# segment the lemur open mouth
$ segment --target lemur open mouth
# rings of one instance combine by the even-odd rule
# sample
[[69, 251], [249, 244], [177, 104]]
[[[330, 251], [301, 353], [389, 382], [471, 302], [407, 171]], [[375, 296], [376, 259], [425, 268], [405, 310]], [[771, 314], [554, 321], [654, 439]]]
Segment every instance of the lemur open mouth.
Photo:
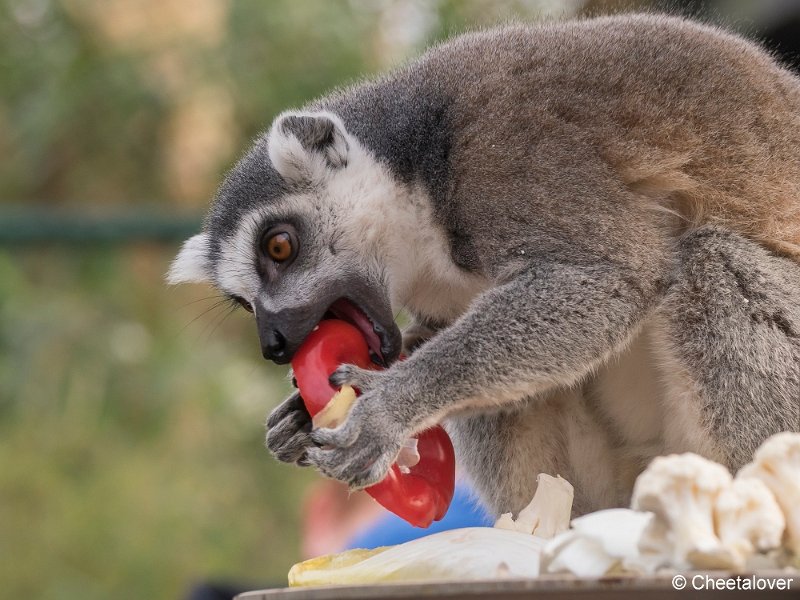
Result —
[[365, 310], [352, 301], [346, 298], [341, 298], [330, 306], [323, 318], [336, 318], [347, 322], [359, 329], [367, 343], [370, 350], [371, 361], [380, 366], [386, 367], [385, 351], [390, 347], [390, 341], [385, 327], [373, 320]]

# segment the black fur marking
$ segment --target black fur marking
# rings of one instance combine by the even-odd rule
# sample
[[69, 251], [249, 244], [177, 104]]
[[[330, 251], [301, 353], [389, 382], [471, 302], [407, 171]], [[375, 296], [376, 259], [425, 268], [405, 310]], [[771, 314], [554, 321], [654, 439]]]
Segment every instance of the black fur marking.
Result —
[[266, 134], [262, 134], [254, 145], [239, 161], [229, 173], [218, 191], [205, 222], [205, 228], [211, 239], [209, 253], [213, 263], [219, 258], [220, 242], [236, 232], [244, 215], [256, 208], [274, 203], [289, 191], [287, 185], [271, 164], [268, 155], [266, 140]]
[[[341, 136], [341, 132], [337, 132], [337, 127], [331, 119], [325, 117], [300, 115], [301, 116], [288, 116], [283, 118], [280, 123], [281, 130], [284, 135], [293, 135], [307, 152], [317, 152], [326, 157], [331, 168], [340, 168], [346, 166], [346, 151], [340, 159], [333, 160], [325, 151], [336, 143], [337, 135]], [[345, 139], [340, 139], [341, 144], [347, 149], [347, 143]]]
[[309, 151], [320, 151], [334, 142], [334, 135], [335, 125], [330, 119], [305, 116], [288, 116], [283, 119], [281, 123], [281, 129], [283, 134], [288, 135], [294, 135], [305, 149]]

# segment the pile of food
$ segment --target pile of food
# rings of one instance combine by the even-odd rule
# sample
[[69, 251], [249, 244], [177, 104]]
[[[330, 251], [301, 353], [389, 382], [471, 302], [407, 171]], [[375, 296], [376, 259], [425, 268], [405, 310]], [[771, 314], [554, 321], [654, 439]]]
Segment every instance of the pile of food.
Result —
[[369, 550], [356, 550], [316, 558], [294, 565], [289, 573], [289, 586], [348, 585], [393, 582], [527, 578], [559, 573], [588, 578], [628, 573], [642, 575], [668, 570], [800, 569], [800, 433], [780, 433], [768, 439], [755, 454], [754, 460], [733, 477], [723, 466], [691, 453], [656, 458], [636, 481], [631, 508], [610, 509], [588, 514], [570, 521], [572, 486], [563, 478], [540, 474], [534, 500], [516, 516], [502, 515], [494, 526], [458, 529], [435, 534], [400, 545]]
[[[347, 585], [392, 582], [526, 578], [558, 573], [593, 579], [612, 574], [650, 574], [665, 570], [724, 570], [800, 568], [800, 433], [785, 432], [770, 437], [756, 452], [752, 461], [733, 476], [724, 466], [691, 453], [656, 458], [636, 480], [630, 508], [601, 510], [570, 521], [574, 488], [563, 478], [540, 473], [532, 502], [517, 515], [503, 514], [492, 527], [457, 529], [435, 534], [400, 545], [369, 550], [356, 550], [314, 558], [293, 566], [289, 574], [289, 586]], [[414, 525], [424, 527], [444, 516], [454, 492], [454, 459], [452, 445], [442, 427], [427, 430], [409, 441], [385, 480], [366, 490], [379, 502]], [[332, 387], [327, 378], [343, 361], [372, 369], [367, 346], [358, 330], [343, 321], [325, 320], [311, 334], [292, 361], [299, 389], [316, 427], [333, 427], [345, 420], [358, 391], [345, 386], [340, 391]]]

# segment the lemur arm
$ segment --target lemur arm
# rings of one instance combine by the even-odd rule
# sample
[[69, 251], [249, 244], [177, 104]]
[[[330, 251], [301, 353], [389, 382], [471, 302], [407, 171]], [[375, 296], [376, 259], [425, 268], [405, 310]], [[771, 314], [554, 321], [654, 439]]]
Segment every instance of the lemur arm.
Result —
[[381, 479], [395, 458], [400, 444], [406, 437], [429, 426], [452, 413], [475, 407], [488, 407], [511, 403], [555, 386], [569, 385], [580, 379], [627, 341], [657, 297], [659, 288], [625, 267], [605, 261], [574, 265], [552, 262], [532, 264], [505, 283], [482, 294], [465, 315], [419, 348], [413, 356], [383, 372], [366, 371], [345, 364], [331, 379], [337, 384], [352, 384], [363, 391], [348, 420], [337, 429], [312, 431], [312, 440], [326, 448], [309, 448], [308, 459], [327, 475], [361, 488]]
[[619, 268], [609, 264], [578, 266], [552, 263], [533, 267], [519, 274], [512, 280], [483, 294], [469, 312], [422, 347], [404, 364], [397, 365], [396, 372], [386, 379], [406, 389], [413, 405], [413, 414], [398, 416], [417, 428], [465, 408], [498, 406], [558, 386], [569, 385], [581, 379], [610, 353], [624, 344], [651, 304], [653, 297], [649, 295]]

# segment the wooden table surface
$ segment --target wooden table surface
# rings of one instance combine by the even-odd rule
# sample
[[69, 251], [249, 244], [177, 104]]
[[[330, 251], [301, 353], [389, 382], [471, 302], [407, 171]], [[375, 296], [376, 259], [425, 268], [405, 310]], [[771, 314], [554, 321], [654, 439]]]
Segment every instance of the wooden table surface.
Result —
[[[376, 585], [273, 589], [248, 592], [237, 596], [237, 600], [411, 600], [429, 598], [443, 598], [449, 600], [546, 600], [610, 600], [614, 599], [631, 600], [641, 598], [648, 600], [724, 599], [773, 597], [800, 599], [800, 572], [761, 572], [757, 574], [718, 572], [703, 573], [693, 572], [684, 574], [685, 589], [676, 589], [673, 585], [674, 573], [649, 577], [622, 576], [591, 580], [553, 576], [544, 576], [538, 579], [518, 580], [451, 581], [420, 583], [397, 583]], [[742, 579], [755, 577], [765, 580], [782, 579], [788, 589], [768, 591], [747, 591], [735, 588], [736, 577]], [[731, 590], [694, 589], [693, 581], [704, 584], [706, 576], [715, 580], [733, 580], [729, 585], [735, 587]], [[693, 580], [696, 576], [703, 579]]]

